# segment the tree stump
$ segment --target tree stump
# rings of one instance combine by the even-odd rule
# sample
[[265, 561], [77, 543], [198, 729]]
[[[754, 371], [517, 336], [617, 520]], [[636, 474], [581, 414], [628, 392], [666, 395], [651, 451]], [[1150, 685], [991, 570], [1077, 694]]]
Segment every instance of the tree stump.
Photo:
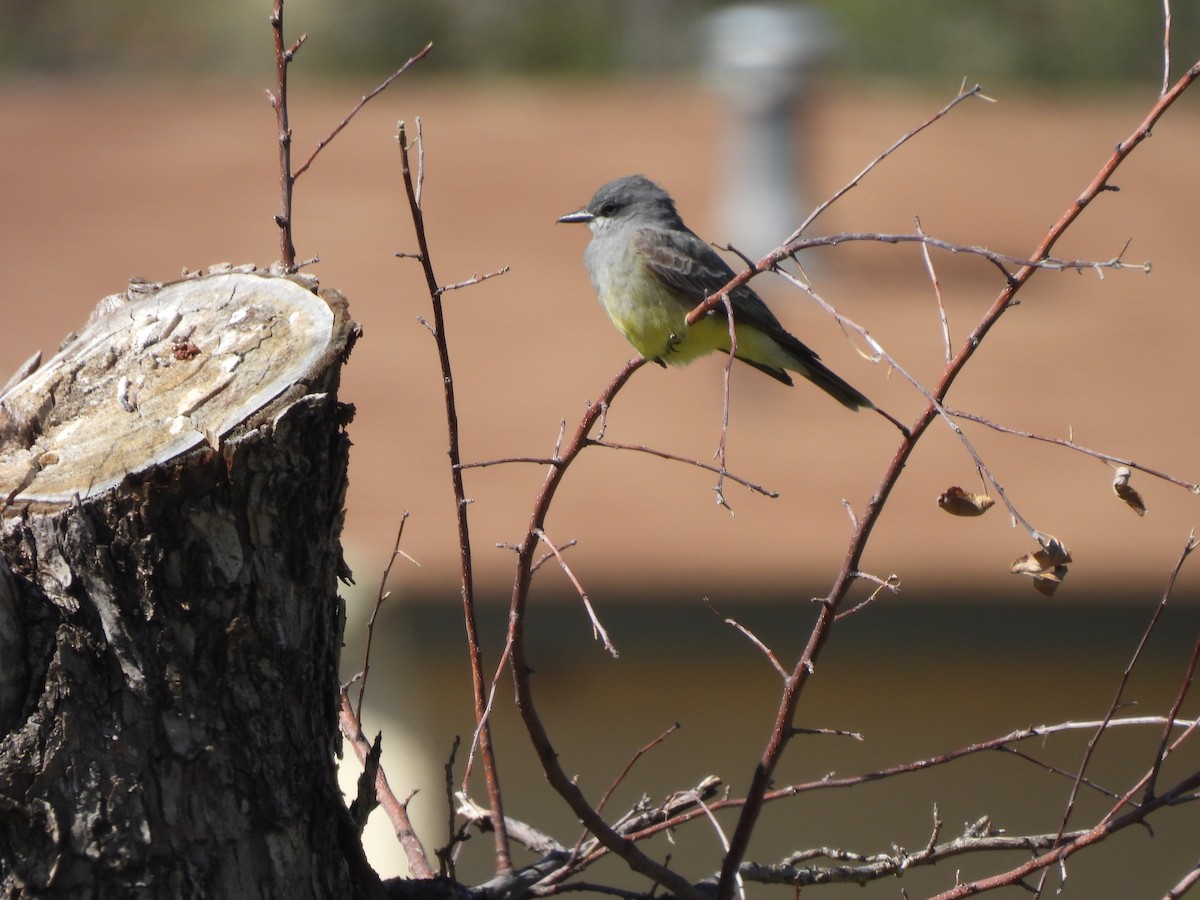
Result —
[[89, 324], [48, 363], [0, 395], [0, 898], [323, 898], [363, 896], [347, 834], [347, 812], [336, 783], [338, 664], [344, 615], [337, 589], [349, 442], [344, 430], [354, 411], [337, 400], [340, 369], [359, 333], [339, 293], [317, 290], [315, 280], [227, 268], [167, 285], [139, 283], [101, 303]]

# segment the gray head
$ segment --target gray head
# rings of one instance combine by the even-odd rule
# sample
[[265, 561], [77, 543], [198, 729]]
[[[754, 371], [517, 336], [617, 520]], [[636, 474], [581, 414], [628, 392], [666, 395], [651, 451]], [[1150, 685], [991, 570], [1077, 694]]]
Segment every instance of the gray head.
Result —
[[561, 217], [556, 221], [570, 223], [588, 223], [594, 233], [613, 224], [636, 220], [639, 224], [656, 225], [681, 229], [685, 227], [676, 210], [673, 200], [667, 192], [644, 176], [639, 174], [622, 177], [599, 187], [585, 208]]

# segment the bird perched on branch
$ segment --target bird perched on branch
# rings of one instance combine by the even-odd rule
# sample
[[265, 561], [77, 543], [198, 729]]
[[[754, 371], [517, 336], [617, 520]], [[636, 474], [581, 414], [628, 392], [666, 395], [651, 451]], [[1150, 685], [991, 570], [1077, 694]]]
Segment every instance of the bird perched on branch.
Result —
[[[685, 319], [689, 312], [735, 277], [733, 271], [718, 253], [683, 223], [668, 192], [640, 174], [614, 180], [599, 188], [584, 208], [558, 218], [559, 223], [587, 223], [593, 235], [583, 256], [595, 291], [614, 324], [644, 359], [681, 366], [713, 351], [729, 353], [730, 341], [726, 308], [720, 304], [689, 327]], [[736, 357], [789, 386], [793, 383], [788, 371], [800, 374], [851, 410], [875, 407], [869, 399], [825, 366], [816, 353], [787, 331], [756, 292], [744, 284], [730, 293], [736, 340]]]

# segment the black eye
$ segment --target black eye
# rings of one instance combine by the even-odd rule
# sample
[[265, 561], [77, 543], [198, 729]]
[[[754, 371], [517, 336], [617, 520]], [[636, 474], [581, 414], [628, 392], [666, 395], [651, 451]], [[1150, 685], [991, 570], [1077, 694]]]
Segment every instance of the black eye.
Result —
[[598, 215], [604, 217], [611, 217], [618, 211], [619, 205], [615, 202], [609, 201], [602, 204], [598, 212]]

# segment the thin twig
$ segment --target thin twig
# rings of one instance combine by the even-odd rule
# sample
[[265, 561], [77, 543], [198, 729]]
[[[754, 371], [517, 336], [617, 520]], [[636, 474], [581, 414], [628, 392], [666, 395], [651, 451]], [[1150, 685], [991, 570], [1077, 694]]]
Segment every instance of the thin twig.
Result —
[[[412, 877], [423, 879], [433, 878], [434, 874], [422, 845], [412, 826], [407, 813], [407, 801], [402, 803], [394, 796], [381, 765], [376, 774], [375, 789], [380, 805], [389, 819], [405, 853]], [[365, 762], [371, 750], [371, 744], [366, 738], [361, 729], [360, 721], [352, 709], [346, 688], [341, 688], [340, 695], [339, 726], [343, 735], [350, 743], [361, 764]]]
[[[825, 846], [792, 856], [777, 865], [743, 864], [739, 872], [745, 880], [759, 883], [792, 885], [796, 888], [830, 884], [865, 884], [886, 878], [894, 878], [913, 868], [935, 864], [943, 860], [970, 853], [1026, 851], [1043, 850], [1051, 845], [1054, 835], [1008, 835], [992, 830], [988, 819], [982, 819], [967, 826], [963, 835], [945, 843], [928, 845], [921, 850], [909, 851], [894, 846], [892, 853], [865, 854]], [[808, 862], [817, 858], [828, 858], [836, 864], [828, 866], [813, 865]], [[1082, 837], [1087, 833], [1081, 830], [1072, 837]]]
[[827, 209], [860, 183], [864, 177], [904, 144], [934, 124], [967, 98], [977, 96], [985, 100], [991, 100], [982, 91], [981, 87], [977, 85], [970, 89], [965, 89], [965, 82], [955, 97], [940, 110], [917, 127], [906, 133], [881, 153], [840, 189], [816, 207], [784, 243], [788, 244], [792, 242]]
[[510, 272], [510, 266], [506, 265], [500, 269], [482, 275], [476, 274], [470, 278], [463, 281], [445, 285], [439, 289], [441, 293], [473, 286], [495, 277], [501, 276]]
[[[717, 467], [707, 463], [643, 445], [634, 445], [594, 438], [587, 441], [590, 445], [614, 449], [641, 452], [669, 460], [695, 466], [711, 472], [721, 474], [721, 470]], [[744, 486], [754, 492], [770, 498], [779, 498], [779, 493], [747, 480], [726, 470], [723, 474], [726, 478]]]
[[400, 549], [405, 524], [409, 516], [409, 512], [405, 510], [402, 515], [391, 556], [384, 569], [372, 613], [367, 624], [367, 635], [364, 652], [355, 716], [361, 723], [362, 709], [370, 667], [370, 660], [375, 623], [381, 607], [391, 594], [386, 591], [386, 585], [392, 569], [398, 556], [402, 556], [419, 566], [411, 557]]
[[[1185, 561], [1196, 546], [1195, 536], [1192, 532], [1169, 576], [1167, 584], [1120, 679], [1106, 715], [1089, 740], [1077, 770], [1076, 779], [1068, 798], [1059, 827], [1059, 834], [1064, 834], [1072, 814], [1085, 773], [1100, 740], [1107, 733], [1107, 722], [1113, 718], [1123, 702], [1124, 693], [1134, 669], [1157, 626], [1169, 600], [1176, 579]], [[1158, 757], [1144, 779], [1146, 790], [1142, 805], [1146, 806], [1153, 801], [1153, 786], [1163, 759], [1166, 751]], [[1164, 727], [1163, 745], [1168, 739], [1173, 720], [1178, 711], [1176, 706]], [[1129, 791], [1113, 808], [1108, 817], [1114, 816], [1131, 796]], [[1037, 887], [1038, 895], [1042, 891], [1049, 869], [1043, 869]], [[1184, 696], [1190, 680], [1189, 675], [1179, 693]]]
[[1047, 850], [1008, 871], [973, 881], [959, 883], [953, 888], [938, 894], [930, 900], [957, 900], [999, 887], [1022, 883], [1026, 877], [1057, 864], [1061, 867], [1069, 856], [1103, 840], [1115, 833], [1131, 826], [1144, 823], [1151, 814], [1165, 807], [1194, 798], [1194, 793], [1200, 785], [1200, 770], [1181, 780], [1170, 790], [1157, 797], [1150, 803], [1137, 807], [1120, 817], [1105, 816], [1100, 822], [1062, 844], [1055, 843]]
[[319, 141], [309, 156], [294, 174], [293, 181], [305, 173], [323, 149], [335, 139], [350, 123], [368, 102], [388, 88], [392, 83], [417, 62], [423, 59], [431, 50], [433, 46], [432, 41], [416, 54], [408, 59], [400, 68], [396, 70], [370, 92], [362, 96], [358, 102], [339, 124], [334, 127], [331, 132]]
[[857, 571], [853, 573], [855, 577], [874, 583], [877, 587], [863, 601], [847, 609], [840, 611], [835, 618], [835, 622], [853, 615], [874, 602], [882, 590], [886, 589], [894, 593], [899, 593], [900, 577], [894, 573], [890, 574], [886, 579], [882, 579], [869, 573]]
[[[940, 283], [929, 252], [929, 244], [922, 240], [921, 247], [923, 260], [930, 277], [937, 303], [943, 338], [944, 354], [946, 362], [950, 361], [953, 354], [947, 316], [942, 294]], [[919, 216], [914, 216], [915, 227], [918, 235], [925, 237]]]
[[857, 741], [864, 741], [865, 737], [862, 733], [841, 729], [809, 727], [801, 727], [797, 726], [792, 728], [792, 733], [796, 735], [807, 735], [849, 737]]
[[[1009, 267], [1032, 267], [1049, 271], [1072, 272], [1115, 270], [1133, 269], [1149, 275], [1151, 268], [1151, 262], [1131, 263], [1125, 261], [1121, 254], [1106, 260], [1067, 259], [1050, 256], [1040, 259], [1030, 259], [996, 252], [982, 246], [961, 244], [931, 237], [919, 229], [915, 234], [865, 232], [841, 233], [794, 240], [786, 247], [794, 253], [814, 247], [827, 247], [849, 242], [866, 242], [891, 244], [916, 243], [952, 254], [977, 256], [991, 263], [1007, 276]], [[1121, 253], [1129, 246], [1127, 242]]]
[[723, 623], [734, 628], [743, 634], [766, 658], [781, 677], [786, 680], [788, 673], [771, 649], [749, 629], [730, 617], [721, 616]]
[[[537, 559], [533, 564], [531, 568], [531, 572], [535, 572], [546, 562], [557, 557], [553, 552], [547, 552]], [[577, 545], [577, 539], [572, 538], [558, 548], [561, 551], [573, 547]], [[519, 548], [512, 548], [515, 550]]]
[[423, 137], [423, 129], [420, 116], [415, 116], [417, 156], [417, 174], [414, 194], [415, 202], [418, 207], [422, 206], [423, 188], [425, 177], [425, 147]]
[[[727, 854], [729, 849], [729, 841], [720, 823], [712, 811], [702, 798], [697, 797], [696, 802], [702, 812], [708, 820], [717, 836], [722, 850]], [[740, 870], [735, 880], [736, 888], [740, 897], [745, 900], [745, 888]]]
[[[1048, 255], [1041, 259], [1031, 259], [1011, 256], [981, 246], [938, 239], [921, 232], [910, 234], [896, 234], [880, 232], [843, 232], [808, 238], [797, 238], [779, 247], [742, 271], [717, 292], [711, 294], [688, 314], [688, 324], [693, 325], [721, 302], [721, 296], [741, 286], [763, 271], [773, 271], [779, 275], [786, 275], [788, 270], [780, 268], [780, 262], [812, 247], [833, 247], [853, 241], [867, 241], [873, 244], [919, 244], [949, 253], [980, 257], [997, 267], [1006, 282], [1012, 282], [1014, 277], [1011, 268], [1074, 272], [1134, 269], [1148, 274], [1151, 270], [1151, 263], [1126, 263], [1120, 255], [1107, 259], [1062, 259]], [[802, 283], [795, 275], [792, 280]]]
[[489, 460], [460, 463], [458, 467], [462, 469], [479, 468], [517, 463], [525, 463], [543, 465], [558, 465], [562, 460], [550, 457], [506, 457]]
[[720, 436], [717, 450], [715, 456], [719, 462], [717, 483], [714, 488], [717, 503], [732, 514], [733, 510], [724, 495], [724, 481], [727, 471], [727, 460], [726, 453], [731, 393], [731, 373], [738, 346], [735, 322], [733, 315], [732, 303], [729, 294], [725, 293], [720, 297], [724, 306], [730, 344], [730, 348], [725, 361], [723, 375], [722, 414]]
[[1200, 860], [1196, 865], [1165, 894], [1163, 900], [1178, 900], [1191, 890], [1198, 883], [1200, 883]]
[[628, 361], [604, 390], [597, 401], [588, 405], [576, 430], [562, 447], [562, 465], [551, 467], [535, 500], [528, 527], [520, 546], [510, 606], [506, 652], [510, 653], [517, 708], [547, 781], [584, 825], [608, 851], [615, 853], [632, 870], [662, 885], [683, 900], [706, 900], [705, 896], [686, 877], [650, 857], [627, 838], [613, 829], [589, 802], [577, 782], [565, 771], [534, 702], [530, 675], [533, 667], [528, 660], [524, 637], [533, 558], [548, 511], [567, 468], [589, 443], [591, 430], [601, 424], [611, 402], [632, 376], [646, 361], [639, 357]]
[[491, 736], [486, 717], [487, 694], [475, 607], [474, 581], [466, 496], [462, 473], [457, 407], [439, 284], [434, 273], [425, 232], [423, 213], [417, 195], [409, 158], [410, 147], [405, 126], [401, 121], [398, 132], [404, 186], [419, 248], [419, 256], [432, 307], [433, 323], [430, 329], [435, 339], [442, 377], [448, 435], [451, 482], [455, 501], [461, 584], [461, 595], [471, 671], [479, 745], [493, 817], [497, 872], [503, 874], [511, 872], [512, 866], [504, 820], [502, 797]]
[[[1078, 721], [1028, 727], [994, 738], [970, 744], [936, 756], [923, 758], [860, 774], [840, 777], [828, 776], [815, 781], [791, 784], [773, 788], [765, 794], [765, 802], [773, 802], [816, 791], [854, 788], [860, 785], [921, 772], [982, 753], [1010, 750], [1010, 744], [1078, 731], [1091, 731], [1100, 725], [1100, 721]], [[695, 818], [698, 813], [685, 813], [656, 822], [641, 831], [629, 833], [630, 840], [641, 840], [663, 831], [678, 828]], [[1167, 721], [1166, 716], [1140, 716], [1111, 719], [1106, 728], [1161, 726]], [[709, 804], [713, 810], [745, 807], [746, 799], [735, 797]], [[1199, 724], [1195, 721], [1178, 720], [1173, 727], [1186, 731]], [[1018, 758], [1042, 767], [1041, 763], [1022, 754], [1013, 754]], [[1088, 781], [1084, 786], [1093, 787]], [[1097, 792], [1106, 793], [1096, 787]]]
[[443, 877], [454, 878], [456, 849], [465, 838], [465, 827], [459, 828], [456, 824], [456, 809], [454, 783], [454, 766], [460, 744], [460, 737], [456, 734], [452, 741], [450, 751], [443, 767], [444, 776], [443, 781], [446, 802], [445, 806], [447, 815], [447, 843], [436, 851]]
[[671, 735], [681, 728], [680, 723], [674, 723], [668, 728], [648, 743], [635, 752], [615, 778], [596, 804], [597, 812], [602, 811], [612, 795], [628, 776], [638, 761], [647, 753], [662, 743]]
[[[1152, 798], [1159, 772], [1168, 753], [1168, 745], [1172, 728], [1194, 679], [1200, 654], [1200, 639], [1193, 645], [1193, 652], [1183, 679], [1169, 713], [1146, 787], [1145, 792], [1145, 799]], [[1194, 530], [1189, 535], [1181, 554], [1170, 574], [1161, 605], [1165, 605], [1166, 600], [1173, 588], [1176, 579], [1186, 559], [1199, 546]]]
[[[950, 416], [933, 392], [913, 376], [882, 345], [867, 329], [836, 309], [815, 290], [811, 284], [779, 268], [776, 273], [805, 292], [834, 319], [843, 330], [849, 329], [857, 333], [873, 352], [869, 358], [875, 361], [882, 360], [918, 390], [965, 447], [978, 469], [991, 483], [1007, 509], [1014, 527], [1019, 524], [1026, 529], [1033, 539], [1044, 545], [1045, 536], [1022, 515], [1008, 496], [1007, 492], [959, 426]], [[908, 433], [904, 426], [893, 419], [903, 433]]]
[[[1074, 783], [1077, 777], [1077, 773], [1049, 763], [1030, 754], [1013, 747], [1004, 746], [997, 748], [1001, 752], [1010, 754], [1034, 765], [1050, 773], [1067, 779]], [[1121, 795], [1116, 791], [1105, 787], [1088, 778], [1084, 778], [1081, 782], [1083, 786], [1095, 791], [1101, 795], [1115, 800]]]
[[1181, 479], [1159, 470], [1145, 466], [1134, 461], [1087, 448], [1069, 439], [1050, 437], [1001, 425], [982, 416], [964, 411], [947, 407], [943, 410], [949, 416], [975, 422], [996, 431], [1024, 438], [1058, 445], [1116, 466], [1122, 466], [1140, 471], [1152, 477], [1160, 479], [1184, 488], [1194, 493], [1200, 494], [1200, 484]]
[[291, 170], [291, 150], [292, 134], [289, 122], [287, 88], [288, 67], [295, 53], [306, 39], [306, 35], [301, 35], [290, 49], [285, 47], [283, 14], [284, 0], [275, 0], [270, 20], [273, 32], [276, 67], [276, 81], [274, 93], [268, 92], [267, 96], [276, 113], [280, 188], [280, 208], [275, 220], [280, 232], [280, 262], [286, 271], [295, 271], [295, 250], [292, 234], [292, 197], [295, 178]]
[[894, 244], [917, 243], [953, 254], [977, 256], [993, 264], [1010, 284], [1014, 276], [1009, 267], [1056, 271], [1094, 271], [1135, 269], [1144, 273], [1151, 272], [1151, 262], [1127, 263], [1119, 255], [1107, 260], [1062, 259], [1048, 255], [1040, 259], [1025, 258], [999, 253], [982, 246], [953, 243], [921, 233], [852, 232], [793, 239], [739, 273], [720, 290], [711, 294], [700, 304], [688, 313], [687, 322], [692, 325], [720, 303], [722, 295], [734, 290], [762, 272], [770, 270], [782, 275], [787, 272], [778, 264], [803, 250], [818, 247], [830, 247], [849, 242], [865, 242]]
[[594, 610], [589, 597], [562, 554], [559, 547], [550, 539], [542, 529], [536, 529], [536, 534], [550, 549], [563, 571], [574, 586], [582, 601], [593, 626], [593, 637], [599, 637], [602, 641], [604, 648], [613, 658], [617, 658], [619, 654], [612, 642]]
[[[1167, 584], [1120, 679], [1104, 718], [1089, 739], [1077, 770], [1076, 779], [1068, 798], [1059, 828], [1060, 833], [1065, 832], [1071, 817], [1085, 773], [1100, 740], [1107, 732], [1107, 723], [1113, 719], [1123, 703], [1124, 693], [1132, 674], [1164, 612], [1177, 576], [1187, 558], [1195, 547], [1195, 536], [1191, 534], [1179, 558], [1170, 573]], [[1159, 756], [1145, 780], [1148, 788], [1144, 802], [1153, 800], [1151, 787], [1163, 759]], [[1164, 724], [1164, 745], [1171, 729], [1174, 714]], [[1121, 807], [1119, 803], [1114, 809], [1114, 813]]]
[[1165, 94], [1169, 90], [1170, 80], [1171, 56], [1170, 46], [1171, 42], [1172, 14], [1170, 0], [1163, 0], [1164, 21], [1163, 36], [1163, 76], [1160, 96]]
[[[852, 537], [840, 572], [836, 577], [804, 649], [782, 692], [773, 731], [755, 768], [736, 829], [731, 838], [731, 847], [723, 863], [716, 900], [729, 900], [733, 894], [736, 874], [747, 850], [778, 762], [788, 742], [795, 709], [819, 654], [831, 634], [835, 617], [852, 583], [869, 538], [920, 437], [939, 414], [938, 407], [993, 326], [1010, 307], [1018, 291], [1040, 269], [1036, 266], [1023, 266], [1012, 275], [946, 367], [933, 393], [936, 402], [929, 402], [902, 441], [871, 497]], [[1091, 182], [1052, 225], [1029, 258], [1042, 261], [1084, 210], [1109, 187], [1109, 179], [1184, 91], [1200, 76], [1199, 62], [1157, 101], [1125, 141], [1121, 142]], [[780, 247], [759, 264], [767, 268], [787, 254], [787, 247]], [[1014, 870], [1007, 875], [1015, 881], [1023, 876], [1023, 871]], [[1078, 847], [1091, 843], [1081, 838]]]

